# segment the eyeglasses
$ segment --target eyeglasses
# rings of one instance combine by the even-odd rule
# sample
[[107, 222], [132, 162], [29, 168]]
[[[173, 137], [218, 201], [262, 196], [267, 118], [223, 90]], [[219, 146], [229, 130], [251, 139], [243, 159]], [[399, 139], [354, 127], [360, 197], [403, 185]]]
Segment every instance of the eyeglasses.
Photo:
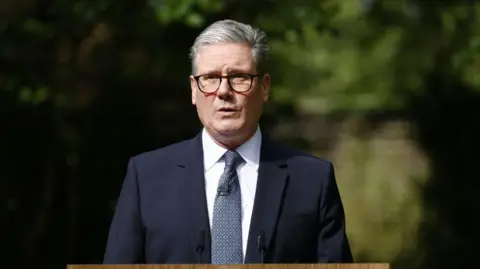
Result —
[[243, 93], [249, 91], [251, 88], [253, 83], [253, 79], [261, 75], [258, 74], [236, 73], [238, 74], [233, 74], [225, 76], [222, 76], [210, 74], [199, 75], [194, 77], [197, 83], [197, 85], [201, 92], [209, 94], [218, 91], [221, 84], [223, 78], [226, 78], [231, 89], [236, 92]]

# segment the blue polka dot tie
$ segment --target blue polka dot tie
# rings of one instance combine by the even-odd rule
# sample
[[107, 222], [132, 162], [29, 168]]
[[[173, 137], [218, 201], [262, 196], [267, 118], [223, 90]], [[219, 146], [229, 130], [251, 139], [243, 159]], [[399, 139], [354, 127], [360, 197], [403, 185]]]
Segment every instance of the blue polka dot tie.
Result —
[[235, 151], [229, 151], [224, 154], [225, 164], [225, 168], [220, 180], [214, 205], [212, 228], [212, 264], [238, 264], [243, 263], [242, 244], [242, 221], [241, 198], [241, 192], [238, 177], [236, 170], [237, 165], [243, 161], [242, 157]]

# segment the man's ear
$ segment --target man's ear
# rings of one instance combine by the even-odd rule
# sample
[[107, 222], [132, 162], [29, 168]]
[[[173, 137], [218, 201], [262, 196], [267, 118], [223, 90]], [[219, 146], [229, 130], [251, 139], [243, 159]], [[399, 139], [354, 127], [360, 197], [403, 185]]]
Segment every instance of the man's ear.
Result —
[[270, 74], [266, 73], [268, 74], [263, 75], [262, 80], [262, 95], [264, 102], [268, 101], [269, 95], [270, 84], [271, 82], [270, 77], [271, 79]]
[[191, 93], [191, 100], [193, 105], [196, 105], [196, 100], [197, 86], [195, 78], [194, 79], [193, 75], [190, 75], [190, 79]]

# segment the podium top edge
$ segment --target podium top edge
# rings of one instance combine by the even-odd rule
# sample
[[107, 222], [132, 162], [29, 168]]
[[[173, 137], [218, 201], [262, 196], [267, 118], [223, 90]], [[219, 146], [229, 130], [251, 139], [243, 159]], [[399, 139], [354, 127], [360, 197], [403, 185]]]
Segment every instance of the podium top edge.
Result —
[[245, 264], [223, 265], [201, 264], [107, 264], [68, 264], [67, 269], [167, 269], [223, 269], [231, 268], [254, 269], [332, 269], [390, 269], [390, 264], [386, 263], [357, 263], [343, 264], [339, 263], [335, 264], [282, 264], [280, 263], [276, 264]]

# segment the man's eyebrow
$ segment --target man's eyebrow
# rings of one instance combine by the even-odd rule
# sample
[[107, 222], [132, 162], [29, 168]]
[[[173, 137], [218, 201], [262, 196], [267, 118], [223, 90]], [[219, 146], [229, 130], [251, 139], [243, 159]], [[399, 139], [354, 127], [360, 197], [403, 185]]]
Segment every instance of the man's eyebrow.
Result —
[[198, 72], [199, 75], [212, 75], [221, 74], [221, 71], [215, 70], [204, 70], [206, 71]]
[[240, 67], [233, 67], [231, 68], [227, 68], [227, 72], [230, 73], [248, 73], [249, 68], [243, 67], [244, 68]]
[[[230, 68], [226, 70], [227, 72], [227, 74], [231, 74], [246, 73], [250, 73], [247, 68]], [[206, 70], [204, 71], [198, 74], [205, 75], [223, 75], [223, 72], [219, 70]]]

